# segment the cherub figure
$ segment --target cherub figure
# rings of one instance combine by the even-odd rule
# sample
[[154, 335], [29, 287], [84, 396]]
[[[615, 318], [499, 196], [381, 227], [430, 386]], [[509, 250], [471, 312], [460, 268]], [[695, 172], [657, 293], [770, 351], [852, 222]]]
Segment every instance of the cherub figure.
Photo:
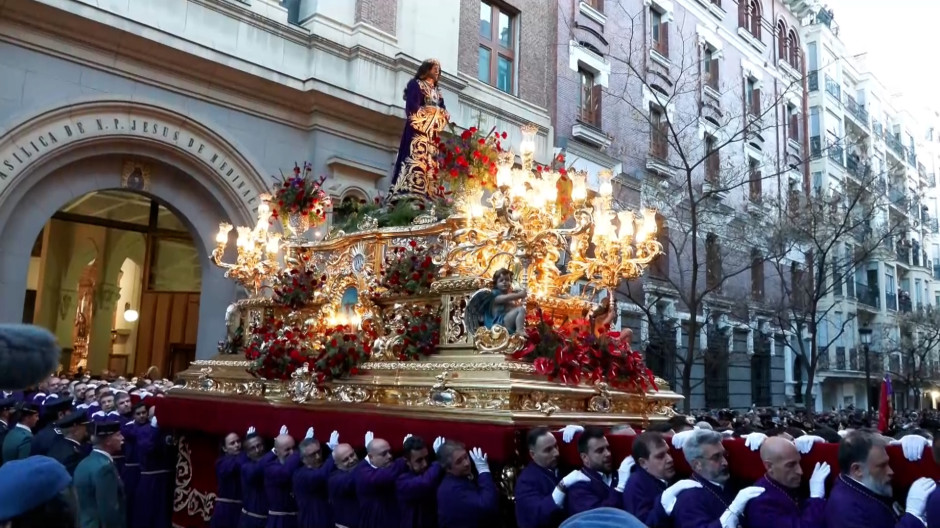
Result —
[[480, 325], [491, 328], [495, 325], [502, 325], [512, 334], [524, 335], [526, 314], [525, 301], [528, 293], [524, 290], [512, 290], [513, 273], [509, 270], [504, 268], [495, 272], [492, 280], [490, 289], [482, 289], [476, 292], [468, 301], [465, 313], [465, 323], [468, 333], [472, 335]]

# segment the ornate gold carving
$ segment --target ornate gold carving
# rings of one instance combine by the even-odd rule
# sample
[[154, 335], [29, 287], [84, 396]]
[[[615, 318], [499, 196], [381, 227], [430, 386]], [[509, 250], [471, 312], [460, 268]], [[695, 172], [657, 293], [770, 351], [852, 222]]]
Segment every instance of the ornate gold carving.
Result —
[[520, 472], [519, 468], [511, 464], [507, 464], [503, 468], [499, 475], [498, 485], [503, 495], [510, 501], [514, 502], [515, 498], [514, 493], [514, 488]]
[[519, 409], [526, 411], [537, 411], [542, 413], [546, 416], [550, 416], [561, 409], [559, 398], [551, 396], [542, 391], [533, 391], [531, 394], [523, 396]]
[[485, 286], [489, 281], [483, 277], [450, 277], [435, 281], [431, 286], [431, 293], [468, 292], [472, 292]]
[[193, 469], [191, 458], [191, 451], [185, 436], [180, 436], [177, 443], [178, 451], [173, 506], [173, 510], [177, 512], [185, 511], [191, 517], [198, 517], [207, 522], [211, 519], [216, 494], [211, 492], [203, 493], [194, 488], [192, 484]]
[[464, 402], [464, 396], [458, 391], [447, 387], [448, 380], [451, 376], [451, 372], [445, 371], [436, 376], [436, 382], [431, 388], [428, 394], [427, 399], [430, 405], [448, 407], [454, 407], [463, 406]]
[[531, 364], [519, 362], [494, 362], [490, 363], [482, 362], [366, 362], [360, 368], [367, 371], [372, 370], [380, 371], [389, 370], [397, 370], [415, 372], [425, 372], [445, 370], [452, 371], [484, 371], [488, 372], [501, 371], [524, 373], [534, 373], [535, 369]]
[[372, 230], [378, 228], [378, 222], [376, 218], [369, 216], [367, 216], [361, 220], [357, 226], [358, 231], [363, 231]]
[[[252, 364], [248, 361], [234, 360], [196, 360], [191, 363], [191, 367], [225, 367], [248, 368]], [[211, 374], [211, 370], [210, 368], [209, 374]]]
[[460, 296], [450, 296], [448, 304], [449, 307], [446, 319], [445, 332], [445, 343], [450, 344], [458, 343], [464, 341], [467, 335], [464, 319], [467, 303], [469, 296], [464, 295]]
[[592, 412], [609, 413], [613, 406], [608, 386], [608, 384], [603, 382], [596, 382], [595, 387], [596, 395], [590, 398], [588, 402], [588, 411]]
[[311, 389], [316, 385], [312, 379], [309, 363], [304, 363], [303, 366], [291, 374], [291, 380], [289, 384], [289, 392], [291, 395], [291, 400], [297, 403], [305, 403], [310, 396]]
[[526, 336], [518, 334], [510, 335], [507, 329], [500, 325], [494, 325], [492, 328], [480, 327], [476, 330], [473, 339], [475, 349], [483, 354], [505, 354], [510, 355], [522, 349], [526, 343]]

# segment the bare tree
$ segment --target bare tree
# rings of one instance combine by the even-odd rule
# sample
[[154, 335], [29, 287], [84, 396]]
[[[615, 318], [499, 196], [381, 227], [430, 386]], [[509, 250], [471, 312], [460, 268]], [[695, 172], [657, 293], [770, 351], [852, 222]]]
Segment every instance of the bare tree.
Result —
[[923, 384], [938, 375], [938, 350], [940, 350], [940, 310], [913, 309], [907, 312], [903, 311], [897, 314], [897, 332], [893, 332], [883, 342], [886, 346], [882, 352], [888, 359], [888, 371], [892, 377], [903, 381], [905, 385], [914, 391], [916, 399], [919, 403]]

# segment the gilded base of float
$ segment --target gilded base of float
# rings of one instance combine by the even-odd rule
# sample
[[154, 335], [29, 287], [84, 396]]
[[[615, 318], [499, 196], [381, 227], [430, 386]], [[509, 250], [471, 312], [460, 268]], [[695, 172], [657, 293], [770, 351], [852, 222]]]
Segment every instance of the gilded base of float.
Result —
[[508, 425], [548, 425], [569, 423], [603, 425], [647, 425], [652, 422], [664, 421], [675, 415], [671, 406], [681, 400], [681, 396], [670, 391], [663, 380], [656, 380], [661, 390], [644, 393], [631, 393], [612, 389], [603, 383], [573, 386], [550, 381], [535, 374], [532, 365], [497, 357], [447, 351], [428, 359], [412, 362], [372, 362], [364, 364], [359, 374], [348, 379], [329, 383], [319, 387], [299, 376], [289, 381], [259, 380], [246, 372], [247, 362], [220, 355], [217, 359], [196, 361], [180, 376], [186, 384], [173, 391], [174, 396], [206, 397], [268, 402], [272, 404], [429, 419]]

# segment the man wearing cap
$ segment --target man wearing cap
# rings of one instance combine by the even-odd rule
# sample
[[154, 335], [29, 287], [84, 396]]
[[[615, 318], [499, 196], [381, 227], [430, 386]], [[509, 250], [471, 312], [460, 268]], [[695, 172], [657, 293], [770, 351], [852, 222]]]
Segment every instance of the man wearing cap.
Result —
[[79, 463], [75, 471], [74, 480], [79, 506], [81, 528], [123, 528], [127, 526], [127, 519], [123, 486], [112, 458], [113, 454], [121, 453], [123, 438], [120, 431], [120, 424], [116, 422], [100, 422], [91, 425], [93, 452]]
[[32, 440], [31, 451], [31, 455], [46, 455], [57, 437], [61, 436], [61, 432], [55, 427], [55, 422], [65, 417], [71, 413], [73, 401], [69, 398], [60, 397], [56, 395], [51, 395], [44, 400], [41, 411], [40, 421], [37, 425], [38, 431]]
[[11, 396], [0, 397], [0, 464], [2, 464], [2, 445], [5, 437], [11, 427], [12, 417], [16, 403], [16, 400]]
[[27, 402], [23, 402], [19, 404], [14, 420], [16, 424], [7, 434], [4, 440], [2, 450], [3, 463], [26, 458], [30, 455], [32, 435], [32, 428], [37, 424], [39, 408], [34, 404]]
[[46, 455], [55, 459], [64, 465], [70, 474], [74, 474], [76, 467], [88, 454], [85, 443], [88, 436], [88, 418], [82, 410], [77, 410], [56, 422], [55, 427], [62, 432], [56, 437]]
[[74, 527], [76, 524], [74, 503], [69, 497], [71, 478], [63, 466], [53, 459], [43, 456], [34, 456], [14, 461], [0, 467], [0, 526], [40, 527], [47, 528]]

